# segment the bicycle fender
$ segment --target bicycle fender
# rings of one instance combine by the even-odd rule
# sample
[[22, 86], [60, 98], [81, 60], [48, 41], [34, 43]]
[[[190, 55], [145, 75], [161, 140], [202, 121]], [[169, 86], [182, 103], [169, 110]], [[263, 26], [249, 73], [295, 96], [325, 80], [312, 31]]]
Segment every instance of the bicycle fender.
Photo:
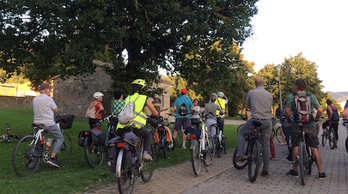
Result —
[[124, 148], [121, 148], [119, 151], [117, 158], [116, 167], [116, 178], [120, 178], [121, 176], [121, 169], [122, 161], [124, 150]]

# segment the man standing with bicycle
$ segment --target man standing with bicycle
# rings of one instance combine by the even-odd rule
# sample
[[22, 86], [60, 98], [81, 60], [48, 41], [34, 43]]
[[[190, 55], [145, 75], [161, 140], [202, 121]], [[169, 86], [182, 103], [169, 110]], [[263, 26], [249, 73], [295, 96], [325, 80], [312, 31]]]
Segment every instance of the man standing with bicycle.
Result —
[[262, 78], [259, 77], [255, 79], [255, 83], [256, 89], [252, 90], [247, 93], [246, 104], [246, 109], [250, 109], [251, 113], [251, 118], [243, 126], [240, 130], [238, 137], [238, 150], [236, 159], [238, 163], [239, 162], [244, 161], [243, 156], [245, 152], [245, 136], [252, 133], [254, 129], [252, 122], [256, 120], [262, 123], [262, 126], [256, 128], [260, 131], [262, 138], [262, 148], [263, 146], [262, 153], [263, 161], [264, 165], [263, 166], [263, 170], [261, 174], [262, 176], [266, 176], [270, 173], [268, 172], [269, 168], [271, 154], [270, 151], [270, 139], [272, 128], [272, 119], [273, 115], [271, 110], [273, 102], [273, 97], [269, 92], [264, 89], [265, 84]]
[[[51, 89], [50, 85], [46, 83], [42, 83], [39, 88], [40, 92], [39, 96], [35, 97], [33, 100], [34, 123], [37, 122], [44, 125], [45, 131], [49, 132], [52, 137], [55, 141], [52, 153], [50, 159], [46, 162], [50, 165], [59, 168], [59, 164], [56, 156], [60, 151], [60, 149], [64, 141], [63, 135], [61, 131], [56, 124], [54, 118], [54, 113], [58, 112], [58, 108], [54, 101], [50, 96]], [[28, 166], [36, 166], [35, 161], [32, 161]]]
[[292, 110], [294, 115], [294, 119], [292, 122], [292, 130], [291, 139], [293, 147], [292, 155], [293, 167], [287, 174], [293, 176], [298, 176], [297, 167], [298, 169], [297, 157], [299, 150], [299, 143], [302, 136], [301, 131], [296, 120], [300, 119], [296, 116], [299, 112], [295, 105], [295, 95], [305, 97], [306, 95], [310, 95], [311, 108], [310, 110], [313, 115], [313, 108], [316, 108], [318, 112], [317, 113], [316, 117], [311, 119], [308, 123], [303, 123], [303, 130], [306, 134], [305, 139], [306, 143], [311, 149], [312, 154], [315, 158], [315, 160], [319, 173], [319, 179], [325, 179], [326, 175], [322, 169], [322, 164], [320, 156], [318, 149], [319, 142], [318, 140], [315, 120], [319, 120], [319, 119], [322, 114], [322, 109], [316, 97], [312, 94], [307, 94], [305, 90], [306, 88], [306, 83], [304, 79], [298, 78], [295, 83], [297, 88], [297, 93], [291, 94], [288, 96], [285, 110], [287, 119], [290, 121], [290, 113]]

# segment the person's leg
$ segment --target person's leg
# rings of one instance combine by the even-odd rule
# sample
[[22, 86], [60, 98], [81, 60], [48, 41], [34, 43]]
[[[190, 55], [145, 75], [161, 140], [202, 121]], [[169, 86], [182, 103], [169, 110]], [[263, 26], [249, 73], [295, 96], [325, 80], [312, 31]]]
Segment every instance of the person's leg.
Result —
[[279, 130], [281, 134], [282, 138], [282, 144], [284, 145], [286, 142], [285, 138], [285, 134], [284, 134], [282, 126], [280, 126]]
[[64, 138], [62, 133], [58, 127], [57, 125], [55, 125], [51, 126], [45, 127], [45, 130], [50, 133], [50, 134], [55, 141], [51, 156], [51, 158], [55, 158], [57, 153], [61, 152], [60, 151], [60, 149], [64, 141]]
[[205, 123], [205, 127], [206, 126], [208, 130], [210, 129], [210, 131], [208, 131], [208, 133], [211, 132], [210, 133], [213, 138], [216, 134], [216, 128], [215, 126], [211, 126], [217, 123], [216, 120], [212, 119], [207, 119]]
[[275, 157], [275, 147], [273, 139], [273, 136], [271, 132], [270, 141], [270, 150], [272, 159], [275, 159], [276, 155]]
[[237, 157], [241, 157], [244, 156], [245, 152], [245, 135], [251, 134], [253, 132], [254, 128], [254, 126], [252, 124], [252, 119], [251, 119], [247, 121], [241, 128], [238, 135], [238, 144]]
[[330, 122], [326, 121], [322, 124], [323, 133], [327, 133], [326, 129], [327, 127], [328, 125], [329, 127], [329, 123]]
[[333, 124], [333, 128], [335, 132], [335, 148], [337, 148], [337, 144], [339, 136], [338, 138], [338, 123], [333, 123], [332, 126]]
[[316, 129], [310, 128], [308, 129], [311, 131], [306, 134], [306, 139], [307, 145], [311, 148], [312, 156], [316, 157], [315, 158], [315, 162], [317, 166], [318, 170], [320, 174], [323, 173], [322, 167], [322, 163], [320, 155], [318, 149], [319, 142], [318, 139], [316, 135]]
[[266, 120], [262, 121], [262, 125], [260, 128], [261, 135], [262, 139], [262, 145], [264, 149], [262, 151], [264, 152], [262, 153], [263, 159], [263, 171], [268, 173], [270, 161], [271, 155], [271, 150], [267, 148], [270, 148], [270, 139], [272, 132], [272, 120], [270, 119], [268, 120]]
[[185, 149], [186, 149], [186, 145], [185, 145], [187, 137], [187, 136], [184, 132], [186, 128], [190, 127], [190, 119], [188, 118], [183, 118], [182, 120], [183, 130], [183, 134], [182, 132], [183, 136], [183, 143], [182, 148]]
[[144, 150], [148, 152], [149, 152], [151, 144], [151, 133], [146, 129], [148, 128], [142, 127], [141, 129], [137, 129], [133, 130], [133, 133], [139, 137], [143, 137], [144, 139]]
[[175, 141], [178, 135], [178, 131], [182, 130], [181, 129], [182, 124], [181, 123], [181, 119], [176, 118], [175, 120], [174, 129], [174, 133], [173, 136]]

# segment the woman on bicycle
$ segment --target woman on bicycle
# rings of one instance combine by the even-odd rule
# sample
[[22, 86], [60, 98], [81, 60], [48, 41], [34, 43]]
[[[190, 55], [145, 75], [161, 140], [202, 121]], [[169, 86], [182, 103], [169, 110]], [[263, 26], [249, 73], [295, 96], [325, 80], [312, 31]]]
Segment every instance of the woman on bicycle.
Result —
[[132, 82], [132, 91], [133, 95], [128, 96], [125, 100], [125, 106], [130, 102], [134, 102], [134, 119], [131, 123], [127, 124], [122, 124], [119, 122], [117, 126], [117, 135], [120, 136], [124, 133], [124, 127], [128, 126], [132, 126], [136, 129], [132, 132], [139, 137], [143, 137], [144, 139], [144, 152], [143, 157], [144, 161], [148, 162], [152, 161], [152, 157], [149, 153], [151, 142], [151, 134], [145, 126], [146, 126], [147, 115], [146, 115], [145, 111], [145, 107], [147, 106], [151, 112], [153, 116], [157, 117], [158, 113], [152, 103], [150, 99], [145, 95], [141, 94], [146, 85], [146, 84], [145, 80], [141, 79], [137, 79]]
[[220, 112], [220, 114], [224, 114], [223, 110], [216, 104], [215, 105], [216, 98], [217, 100], [217, 95], [216, 93], [212, 93], [210, 96], [210, 102], [205, 104], [205, 117], [206, 115], [205, 125], [209, 130], [210, 128], [210, 133], [213, 138], [217, 137], [216, 136], [216, 127], [213, 125], [216, 124], [217, 124], [216, 111], [219, 110]]

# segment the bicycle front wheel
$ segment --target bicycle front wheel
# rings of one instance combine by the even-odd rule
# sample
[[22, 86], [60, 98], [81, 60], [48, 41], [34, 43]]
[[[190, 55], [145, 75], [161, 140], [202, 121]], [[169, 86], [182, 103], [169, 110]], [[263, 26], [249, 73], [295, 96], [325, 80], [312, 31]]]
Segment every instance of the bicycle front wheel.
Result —
[[[142, 154], [141, 154], [140, 158], [140, 160], [143, 164], [143, 168], [140, 171], [140, 175], [143, 181], [146, 182], [150, 181], [153, 173], [154, 167], [154, 160], [150, 161], [152, 162], [147, 162], [143, 161], [142, 156]], [[144, 153], [144, 142], [142, 142], [141, 145], [141, 153]], [[151, 145], [150, 148], [149, 154], [153, 157], [153, 150]]]
[[258, 140], [254, 140], [251, 145], [250, 150], [250, 155], [248, 159], [248, 171], [249, 181], [254, 182], [256, 179], [258, 175], [260, 164], [261, 166], [261, 146], [259, 141]]
[[333, 129], [330, 129], [329, 134], [329, 145], [331, 149], [334, 149], [335, 147], [335, 133]]
[[298, 162], [299, 166], [299, 173], [302, 185], [305, 185], [308, 174], [307, 166], [307, 162], [308, 156], [306, 150], [306, 145], [302, 140], [299, 144]]
[[205, 142], [206, 146], [205, 147], [206, 151], [206, 155], [203, 161], [204, 161], [205, 165], [208, 166], [212, 165], [213, 159], [214, 159], [215, 151], [215, 145], [212, 137], [210, 136], [209, 135]]
[[200, 172], [201, 167], [201, 163], [200, 148], [199, 148], [200, 146], [199, 142], [195, 139], [193, 140], [192, 138], [191, 143], [192, 144], [194, 144], [190, 147], [193, 148], [189, 151], [191, 151], [191, 160], [194, 173], [194, 174], [198, 176]]
[[71, 162], [72, 154], [72, 143], [71, 139], [69, 135], [65, 133], [63, 133], [64, 139], [64, 141], [61, 147], [60, 152], [58, 156], [59, 162], [65, 162], [69, 163]]
[[222, 147], [220, 145], [219, 139], [217, 138], [215, 139], [214, 139], [216, 151], [215, 152], [218, 158], [219, 157], [220, 159], [222, 151]]
[[238, 145], [235, 149], [233, 156], [233, 163], [234, 167], [238, 170], [244, 169], [248, 164], [248, 160], [244, 160], [243, 162], [237, 162], [236, 160], [238, 148]]
[[345, 147], [348, 154], [348, 136], [345, 141]]
[[280, 126], [278, 127], [277, 128], [275, 134], [276, 140], [277, 138], [278, 143], [281, 143], [282, 141], [282, 135], [280, 130]]
[[327, 141], [327, 137], [323, 132], [322, 137], [322, 146], [325, 146]]
[[103, 149], [101, 145], [97, 146], [93, 145], [93, 143], [89, 145], [88, 146], [89, 138], [90, 137], [86, 137], [85, 139], [84, 148], [85, 157], [88, 164], [91, 168], [99, 167], [102, 165], [104, 157], [104, 155], [102, 151]]
[[240, 124], [242, 125], [239, 125], [236, 132], [237, 132], [238, 135], [241, 128], [244, 124]]
[[134, 170], [131, 165], [127, 164], [125, 155], [127, 154], [127, 151], [123, 150], [121, 154], [118, 154], [118, 157], [117, 162], [119, 162], [122, 164], [118, 164], [116, 165], [121, 165], [120, 169], [116, 169], [119, 170], [120, 170], [120, 172], [116, 172], [116, 175], [120, 173], [120, 177], [116, 176], [117, 184], [118, 184], [118, 189], [120, 194], [128, 194], [132, 193], [134, 187], [135, 179]]
[[[12, 162], [15, 173], [21, 177], [27, 176], [34, 173], [38, 168], [40, 162], [41, 156], [41, 152], [39, 156], [34, 156], [35, 149], [40, 149], [41, 148], [35, 148], [34, 142], [35, 138], [33, 135], [28, 135], [19, 140], [14, 150], [12, 157]], [[40, 151], [38, 150], [38, 154]]]

